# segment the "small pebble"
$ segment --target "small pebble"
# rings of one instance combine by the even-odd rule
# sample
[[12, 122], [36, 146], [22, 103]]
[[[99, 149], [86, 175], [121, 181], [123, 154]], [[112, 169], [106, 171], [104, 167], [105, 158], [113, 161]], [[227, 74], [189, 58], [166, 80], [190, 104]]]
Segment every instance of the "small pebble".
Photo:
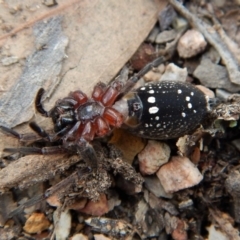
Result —
[[49, 221], [43, 213], [33, 213], [27, 220], [23, 228], [25, 232], [32, 234], [37, 233], [41, 233], [43, 231], [48, 229], [49, 228], [51, 223]]
[[101, 194], [98, 201], [91, 201], [90, 199], [84, 208], [79, 210], [81, 212], [94, 216], [101, 216], [105, 214], [109, 211], [108, 204], [108, 202], [105, 194]]
[[94, 234], [94, 240], [110, 240], [113, 238], [110, 238], [102, 234]]
[[223, 101], [227, 101], [227, 100], [231, 94], [230, 92], [229, 94], [229, 92], [222, 89], [216, 89], [216, 97]]
[[174, 81], [176, 81], [185, 82], [188, 75], [187, 69], [185, 68], [181, 68], [172, 63], [171, 63], [166, 66], [164, 74], [161, 77], [159, 81], [169, 80]]
[[171, 234], [172, 238], [175, 240], [186, 240], [188, 239], [187, 230], [187, 225], [184, 220], [180, 219], [177, 218], [177, 217], [173, 217], [177, 220], [175, 221], [173, 221], [175, 226], [175, 228]]
[[158, 44], [162, 44], [172, 41], [176, 38], [177, 34], [177, 32], [173, 29], [171, 30], [166, 30], [158, 34], [156, 39], [156, 43]]
[[168, 29], [176, 18], [177, 16], [177, 14], [175, 10], [171, 5], [167, 5], [167, 6], [163, 8], [163, 10], [159, 13], [158, 20], [160, 28], [162, 31]]
[[12, 57], [6, 57], [2, 59], [1, 58], [1, 62], [4, 66], [8, 66], [18, 62], [19, 61], [18, 57], [14, 56], [10, 56]]
[[215, 98], [215, 95], [213, 91], [206, 87], [202, 85], [196, 85], [196, 87], [200, 90], [207, 96], [210, 98]]
[[189, 58], [195, 56], [204, 50], [207, 45], [207, 43], [201, 33], [193, 29], [192, 30], [188, 30], [179, 40], [177, 48], [178, 53], [180, 57], [185, 58]]
[[230, 82], [226, 68], [223, 66], [218, 65], [211, 62], [211, 60], [206, 58], [207, 59], [202, 59], [201, 63], [199, 65], [195, 70], [193, 73], [193, 76], [199, 79], [202, 84], [203, 85], [209, 88], [213, 88], [213, 89], [217, 88], [221, 88], [226, 90], [230, 92], [236, 92], [240, 90], [240, 86], [237, 85]]
[[136, 52], [132, 57], [130, 60], [130, 62], [133, 68], [138, 71], [142, 69], [144, 66], [152, 61], [156, 58], [156, 51], [154, 47], [150, 44], [145, 43], [141, 45]]
[[151, 31], [148, 37], [147, 37], [146, 41], [153, 43], [154, 43], [160, 30], [159, 27], [155, 26]]
[[210, 47], [202, 56], [202, 60], [203, 58], [207, 58], [210, 59], [213, 63], [218, 64], [219, 64], [220, 60], [221, 62], [221, 57], [217, 51], [214, 47]]
[[135, 221], [138, 223], [142, 221], [144, 219], [145, 219], [147, 211], [148, 211], [149, 207], [149, 205], [143, 200], [142, 200], [138, 202], [136, 207], [135, 214]]
[[54, 222], [55, 238], [55, 239], [59, 240], [63, 240], [68, 239], [69, 235], [70, 235], [71, 225], [71, 221], [72, 219], [71, 214], [69, 210], [62, 211], [61, 209], [56, 209], [53, 215]]
[[53, 195], [49, 197], [48, 197], [46, 201], [47, 201], [47, 202], [50, 206], [57, 207], [61, 206], [61, 203], [57, 195]]
[[166, 192], [163, 187], [159, 179], [159, 178], [154, 175], [152, 176], [145, 176], [144, 179], [145, 180], [144, 183], [145, 187], [157, 197], [162, 197], [166, 198], [171, 199], [173, 195], [169, 193], [166, 193]]
[[188, 158], [179, 156], [175, 156], [171, 158], [169, 162], [162, 166], [157, 173], [158, 178], [160, 179], [162, 185], [166, 192], [171, 193], [197, 185], [203, 178], [202, 174], [200, 173], [198, 169]]
[[172, 24], [174, 28], [175, 29], [177, 30], [181, 30], [188, 27], [188, 23], [186, 19], [181, 17], [176, 17], [178, 18], [175, 18]]
[[76, 234], [70, 239], [73, 240], [88, 240], [88, 236], [81, 234]]
[[212, 224], [211, 226], [207, 228], [208, 232], [208, 234], [207, 239], [210, 240], [217, 240], [215, 239], [222, 240], [229, 240], [229, 239], [224, 232], [220, 231], [222, 230], [218, 228], [220, 227], [214, 226], [217, 224]]
[[155, 82], [159, 80], [164, 72], [165, 72], [165, 66], [166, 65], [162, 64], [156, 68], [153, 69], [146, 73], [143, 77], [143, 78], [145, 81], [146, 82], [153, 82], [151, 81]]
[[161, 166], [167, 162], [170, 156], [170, 149], [168, 145], [162, 142], [151, 140], [149, 140], [147, 145], [146, 146], [138, 155], [140, 171], [143, 175], [150, 175], [155, 173], [159, 168]]
[[183, 201], [178, 204], [179, 209], [185, 209], [190, 207], [194, 204], [193, 203], [192, 199], [188, 199], [184, 201]]
[[161, 78], [162, 74], [158, 72], [151, 70], [153, 71], [150, 71], [143, 76], [143, 78], [145, 81], [146, 82], [150, 82], [154, 81], [155, 82], [159, 80]]
[[58, 4], [56, 0], [44, 0], [41, 2], [45, 5], [49, 7], [54, 6]]
[[87, 198], [83, 198], [79, 199], [73, 203], [73, 204], [68, 207], [70, 209], [76, 210], [77, 211], [84, 208], [86, 206], [87, 202]]

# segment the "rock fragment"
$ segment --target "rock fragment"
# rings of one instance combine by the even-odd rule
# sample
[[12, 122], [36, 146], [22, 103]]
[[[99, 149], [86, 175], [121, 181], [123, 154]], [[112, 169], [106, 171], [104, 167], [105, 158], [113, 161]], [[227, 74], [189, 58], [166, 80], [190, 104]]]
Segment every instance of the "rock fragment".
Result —
[[189, 58], [195, 56], [204, 50], [207, 44], [202, 34], [196, 30], [192, 29], [193, 30], [188, 30], [180, 39], [178, 43], [177, 49], [179, 56], [185, 58]]
[[49, 221], [43, 213], [33, 213], [27, 220], [23, 228], [25, 232], [32, 234], [37, 233], [41, 233], [43, 231], [48, 229], [50, 225], [50, 223]]
[[188, 75], [187, 69], [185, 68], [181, 68], [172, 63], [168, 64], [163, 75], [161, 77], [159, 81], [169, 80], [174, 81], [178, 81], [185, 82]]
[[140, 170], [140, 172], [144, 175], [150, 175], [156, 172], [159, 168], [161, 166], [167, 162], [170, 156], [170, 149], [168, 145], [162, 142], [151, 140], [149, 140], [147, 145], [146, 146], [138, 155]]
[[108, 212], [109, 211], [107, 199], [105, 194], [101, 194], [99, 200], [97, 201], [89, 201], [85, 206], [85, 207], [80, 210], [78, 211], [80, 211], [87, 214], [95, 216], [100, 216]]
[[68, 238], [70, 234], [72, 217], [71, 218], [71, 214], [69, 210], [61, 211], [61, 209], [57, 209], [54, 213], [53, 217], [54, 221], [55, 233], [55, 239], [60, 240], [68, 239]]
[[195, 70], [193, 73], [193, 76], [199, 79], [201, 83], [205, 86], [209, 88], [221, 88], [231, 92], [236, 92], [240, 90], [240, 86], [235, 84], [231, 83], [229, 79], [227, 69], [223, 66], [222, 66], [212, 63], [210, 59], [202, 59], [201, 63], [200, 64]]
[[166, 192], [171, 193], [187, 188], [197, 185], [203, 178], [202, 174], [201, 174], [197, 168], [187, 157], [175, 156], [171, 158], [169, 162], [162, 166], [157, 173], [157, 175], [160, 180], [162, 185]]
[[158, 34], [156, 39], [156, 43], [158, 44], [162, 44], [172, 41], [176, 38], [177, 34], [177, 32], [173, 29], [171, 30], [166, 30]]

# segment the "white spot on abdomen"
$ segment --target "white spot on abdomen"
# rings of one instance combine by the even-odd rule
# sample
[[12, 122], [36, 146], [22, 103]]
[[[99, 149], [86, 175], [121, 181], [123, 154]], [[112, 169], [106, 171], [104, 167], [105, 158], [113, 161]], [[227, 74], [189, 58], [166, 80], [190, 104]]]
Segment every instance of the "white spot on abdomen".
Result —
[[182, 112], [182, 117], [186, 117], [186, 113]]
[[155, 97], [149, 97], [148, 100], [149, 103], [155, 103], [156, 100]]
[[149, 113], [152, 114], [154, 114], [158, 112], [159, 110], [159, 108], [157, 107], [150, 107], [149, 109]]

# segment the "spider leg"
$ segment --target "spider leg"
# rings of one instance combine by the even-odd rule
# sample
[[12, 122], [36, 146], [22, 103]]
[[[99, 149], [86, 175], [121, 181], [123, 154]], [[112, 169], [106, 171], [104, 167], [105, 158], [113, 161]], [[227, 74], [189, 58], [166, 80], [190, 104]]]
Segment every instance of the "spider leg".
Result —
[[7, 148], [3, 149], [4, 152], [13, 153], [20, 153], [26, 155], [47, 155], [56, 154], [60, 154], [68, 152], [68, 149], [64, 148], [61, 144], [60, 146], [55, 146], [39, 148], [35, 147], [27, 147], [11, 148]]
[[31, 122], [29, 125], [33, 131], [35, 131], [41, 138], [45, 139], [50, 142], [53, 142], [64, 136], [64, 135], [68, 133], [68, 132], [71, 127], [72, 126], [67, 126], [59, 131], [53, 134], [49, 134], [35, 122]]
[[166, 62], [166, 57], [162, 56], [156, 59], [152, 62], [149, 63], [141, 70], [128, 80], [126, 84], [125, 85], [121, 90], [121, 92], [117, 99], [119, 99], [124, 95], [129, 92], [132, 88], [138, 81], [141, 77], [142, 77], [153, 68], [156, 67], [157, 67], [162, 63]]
[[38, 135], [30, 133], [25, 134], [21, 134], [14, 130], [6, 127], [4, 126], [0, 126], [0, 130], [3, 134], [19, 139], [20, 142], [31, 142], [43, 139], [45, 139], [51, 142], [56, 141], [67, 133], [71, 127], [72, 126], [68, 126], [62, 129], [56, 133], [52, 135], [50, 135], [44, 130], [34, 122], [32, 122], [28, 125], [32, 128], [31, 129], [35, 131]]
[[36, 123], [35, 122], [31, 122], [29, 125], [33, 131], [35, 131], [41, 138], [45, 138], [49, 140], [50, 142], [50, 138], [49, 134]]
[[0, 126], [0, 131], [6, 135], [11, 136], [11, 137], [19, 139], [20, 142], [29, 142], [39, 140], [43, 137], [38, 136], [35, 134], [28, 133], [26, 134], [20, 134], [17, 132], [9, 128], [2, 126]]
[[95, 151], [92, 145], [88, 142], [82, 139], [74, 146], [76, 148], [77, 152], [87, 164], [91, 170], [92, 171], [96, 171], [98, 167], [98, 159]]

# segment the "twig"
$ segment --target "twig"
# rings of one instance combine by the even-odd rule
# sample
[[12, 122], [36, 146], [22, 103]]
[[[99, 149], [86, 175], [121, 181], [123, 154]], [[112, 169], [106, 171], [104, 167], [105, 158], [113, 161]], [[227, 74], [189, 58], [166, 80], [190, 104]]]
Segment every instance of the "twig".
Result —
[[169, 3], [184, 17], [188, 20], [191, 25], [200, 31], [211, 45], [217, 50], [225, 64], [228, 71], [229, 77], [231, 82], [240, 85], [240, 77], [239, 66], [237, 61], [233, 55], [229, 50], [226, 43], [221, 39], [218, 33], [215, 28], [207, 24], [192, 14], [180, 3], [176, 0], [169, 0]]

